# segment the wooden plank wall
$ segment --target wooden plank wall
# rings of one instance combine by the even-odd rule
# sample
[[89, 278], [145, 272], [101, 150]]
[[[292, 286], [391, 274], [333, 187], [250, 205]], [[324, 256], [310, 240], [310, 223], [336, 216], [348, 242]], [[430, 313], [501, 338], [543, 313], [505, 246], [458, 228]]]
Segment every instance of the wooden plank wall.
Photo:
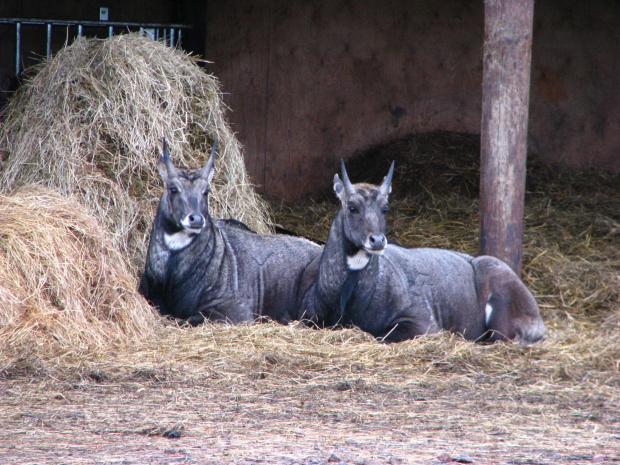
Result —
[[[264, 193], [292, 201], [329, 189], [340, 159], [375, 144], [387, 142], [415, 131], [447, 130], [479, 133], [480, 117], [481, 48], [476, 45], [482, 43], [483, 5], [479, 3], [456, 3], [448, 8], [438, 9], [429, 2], [384, 1], [261, 1], [238, 0], [233, 2], [208, 2], [208, 25], [206, 58], [214, 63], [207, 68], [221, 79], [234, 129], [245, 148], [248, 171]], [[436, 32], [441, 29], [450, 35], [453, 45], [449, 48], [437, 41]]]
[[[289, 0], [209, 0], [205, 58], [214, 62], [206, 68], [220, 78], [233, 127], [245, 148], [248, 170], [262, 192], [291, 202], [328, 191], [341, 156], [346, 159], [376, 144], [389, 142], [409, 134], [439, 130], [480, 134], [484, 3], [478, 0], [454, 0], [431, 2], [424, 0]], [[595, 165], [620, 170], [620, 68], [620, 11], [615, 0], [603, 0], [592, 3], [562, 0], [535, 3], [528, 148], [548, 160], [573, 165]]]

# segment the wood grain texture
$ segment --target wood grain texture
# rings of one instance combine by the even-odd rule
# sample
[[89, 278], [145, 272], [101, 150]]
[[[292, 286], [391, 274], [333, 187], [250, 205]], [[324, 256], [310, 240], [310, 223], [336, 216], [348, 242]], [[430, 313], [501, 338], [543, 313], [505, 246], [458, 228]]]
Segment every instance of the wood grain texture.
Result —
[[[374, 145], [388, 143], [408, 135], [439, 130], [480, 134], [485, 3], [473, 0], [435, 2], [408, 0], [354, 2], [349, 0], [259, 0], [215, 0], [207, 2], [208, 12], [206, 49], [207, 69], [221, 80], [233, 127], [245, 149], [249, 173], [263, 193], [292, 202], [329, 191], [332, 174], [338, 171], [340, 157], [346, 160]], [[620, 91], [620, 50], [620, 11], [613, 0], [590, 3], [560, 0], [536, 3], [532, 57], [533, 63], [528, 145], [531, 151], [550, 161], [573, 165], [595, 165], [620, 170]]]
[[[472, 44], [482, 44], [483, 4], [453, 4], [447, 8], [426, 2], [382, 1], [356, 2], [320, 0], [309, 2], [275, 0], [253, 3], [247, 0], [232, 2], [210, 2], [207, 58], [215, 62], [208, 68], [221, 79], [238, 137], [245, 147], [249, 173], [265, 193], [292, 201], [330, 190], [332, 175], [338, 171], [340, 158], [349, 158], [359, 151], [412, 133], [442, 129], [460, 132], [479, 132], [480, 116], [481, 48]], [[453, 46], [445, 47], [432, 31], [450, 29]]]
[[485, 34], [481, 138], [480, 233], [480, 253], [497, 257], [505, 261], [517, 274], [521, 273], [521, 261], [526, 161], [530, 71], [532, 38], [533, 0], [517, 0], [506, 2], [499, 0], [486, 0], [485, 5]]

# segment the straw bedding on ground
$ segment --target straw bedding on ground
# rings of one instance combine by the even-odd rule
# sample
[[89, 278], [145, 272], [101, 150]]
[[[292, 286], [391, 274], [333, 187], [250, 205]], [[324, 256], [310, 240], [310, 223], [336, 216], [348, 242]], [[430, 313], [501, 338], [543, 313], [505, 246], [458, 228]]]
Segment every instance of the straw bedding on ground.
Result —
[[162, 339], [136, 345], [132, 351], [73, 354], [46, 360], [48, 366], [30, 374], [28, 384], [14, 374], [3, 381], [0, 408], [9, 417], [0, 433], [7, 457], [26, 461], [55, 459], [54, 463], [169, 463], [173, 460], [188, 463], [349, 463], [354, 464], [435, 463], [441, 454], [485, 464], [498, 463], [610, 463], [618, 459], [618, 374], [611, 366], [618, 359], [618, 339], [607, 344], [552, 332], [545, 344], [528, 349], [512, 343], [478, 347], [446, 333], [396, 345], [380, 345], [357, 330], [317, 331], [308, 328], [270, 324], [234, 327], [209, 324], [192, 330], [170, 327]]

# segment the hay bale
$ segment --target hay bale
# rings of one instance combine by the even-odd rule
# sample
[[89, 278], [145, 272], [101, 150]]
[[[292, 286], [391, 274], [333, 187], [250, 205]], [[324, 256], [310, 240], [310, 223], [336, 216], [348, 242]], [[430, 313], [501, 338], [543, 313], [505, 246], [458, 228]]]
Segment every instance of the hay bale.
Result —
[[8, 158], [0, 163], [0, 190], [7, 194], [23, 186], [37, 182], [74, 196], [93, 213], [95, 217], [113, 233], [116, 246], [131, 257], [131, 263], [138, 271], [142, 268], [148, 235], [161, 189], [156, 163], [162, 140], [166, 136], [175, 163], [192, 167], [203, 166], [214, 139], [218, 139], [218, 156], [211, 203], [213, 217], [235, 217], [261, 233], [268, 231], [269, 217], [266, 206], [253, 190], [246, 173], [241, 148], [226, 120], [218, 80], [199, 67], [196, 59], [176, 50], [133, 33], [103, 40], [80, 38], [32, 71], [32, 75], [16, 93], [0, 118], [6, 122], [0, 130], [0, 153], [8, 153]]
[[5, 356], [23, 357], [25, 353], [47, 356], [60, 350], [96, 350], [153, 336], [160, 324], [160, 318], [136, 291], [137, 282], [126, 266], [124, 256], [113, 246], [111, 235], [94, 220], [86, 209], [74, 200], [40, 187], [19, 189], [13, 196], [0, 196], [0, 310], [0, 352]]

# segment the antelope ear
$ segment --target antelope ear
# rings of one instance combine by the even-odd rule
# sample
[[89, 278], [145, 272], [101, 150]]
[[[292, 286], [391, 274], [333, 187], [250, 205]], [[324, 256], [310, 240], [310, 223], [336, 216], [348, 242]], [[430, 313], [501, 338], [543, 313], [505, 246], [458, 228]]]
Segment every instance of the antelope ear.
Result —
[[345, 193], [344, 185], [338, 174], [335, 174], [333, 180], [333, 189], [339, 199], [344, 203]]

